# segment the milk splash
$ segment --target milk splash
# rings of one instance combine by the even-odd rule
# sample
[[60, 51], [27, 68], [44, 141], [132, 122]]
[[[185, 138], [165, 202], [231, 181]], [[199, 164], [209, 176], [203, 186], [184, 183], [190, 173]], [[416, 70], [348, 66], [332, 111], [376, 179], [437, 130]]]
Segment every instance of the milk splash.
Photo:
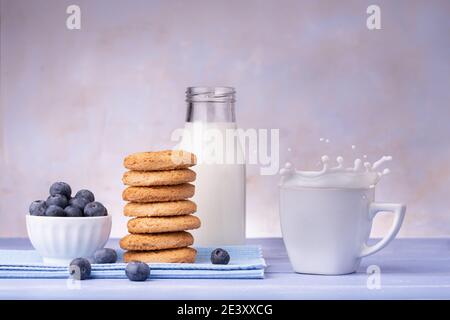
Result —
[[344, 158], [340, 156], [336, 158], [337, 166], [331, 166], [329, 156], [325, 155], [321, 157], [322, 169], [319, 171], [299, 171], [292, 167], [292, 164], [288, 162], [279, 172], [282, 176], [281, 183], [281, 187], [306, 187], [329, 188], [370, 188], [375, 186], [383, 176], [390, 172], [388, 167], [381, 171], [377, 170], [385, 163], [392, 160], [392, 156], [384, 156], [374, 163], [364, 162], [358, 157], [354, 162], [352, 167], [344, 167]]

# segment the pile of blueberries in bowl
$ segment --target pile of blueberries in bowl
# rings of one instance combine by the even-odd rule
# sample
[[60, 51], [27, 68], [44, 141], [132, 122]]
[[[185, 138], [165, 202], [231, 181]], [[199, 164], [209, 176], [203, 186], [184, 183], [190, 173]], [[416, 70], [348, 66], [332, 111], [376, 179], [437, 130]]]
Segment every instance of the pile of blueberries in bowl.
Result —
[[60, 217], [88, 217], [107, 216], [108, 213], [106, 208], [99, 202], [95, 201], [95, 196], [91, 191], [84, 189], [77, 192], [73, 198], [72, 195], [72, 190], [69, 184], [62, 182], [56, 182], [51, 185], [49, 192], [50, 194], [46, 200], [37, 200], [32, 202], [29, 208], [30, 215], [37, 216]]

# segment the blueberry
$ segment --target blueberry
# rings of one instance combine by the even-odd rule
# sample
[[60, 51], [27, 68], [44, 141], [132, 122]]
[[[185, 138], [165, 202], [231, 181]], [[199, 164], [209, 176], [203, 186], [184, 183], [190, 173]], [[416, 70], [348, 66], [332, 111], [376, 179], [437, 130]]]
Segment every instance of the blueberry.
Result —
[[125, 272], [129, 280], [134, 281], [143, 281], [147, 280], [150, 274], [150, 270], [149, 266], [145, 263], [139, 262], [131, 262], [127, 264]]
[[58, 194], [63, 195], [68, 199], [70, 199], [72, 191], [70, 186], [67, 183], [63, 182], [56, 182], [52, 184], [49, 191], [50, 195], [53, 195]]
[[75, 206], [69, 205], [64, 210], [66, 214], [67, 217], [81, 217], [83, 216], [83, 212], [80, 208]]
[[90, 202], [88, 199], [80, 197], [76, 197], [71, 199], [70, 198], [69, 205], [77, 207], [82, 211], [84, 211], [85, 206]]
[[30, 215], [40, 216], [44, 216], [47, 208], [47, 205], [45, 201], [41, 200], [37, 200], [32, 202], [29, 208], [29, 211]]
[[223, 264], [225, 265], [229, 263], [230, 259], [230, 257], [227, 251], [223, 249], [219, 248], [216, 249], [211, 252], [211, 260], [212, 264]]
[[56, 194], [48, 197], [46, 201], [47, 206], [55, 205], [61, 207], [61, 208], [65, 208], [68, 204], [68, 200], [67, 199], [64, 195]]
[[101, 264], [108, 263], [115, 263], [117, 260], [117, 254], [115, 250], [108, 248], [98, 249], [94, 254], [94, 259], [95, 263]]
[[93, 193], [90, 191], [85, 189], [81, 189], [83, 190], [80, 190], [76, 193], [75, 198], [84, 198], [90, 201], [87, 202], [93, 202], [95, 201], [95, 197]]
[[45, 216], [58, 217], [64, 217], [66, 216], [66, 212], [60, 207], [55, 205], [51, 205], [46, 209]]
[[84, 209], [84, 215], [87, 216], [91, 217], [98, 216], [106, 216], [107, 214], [107, 209], [99, 202], [91, 202], [87, 204]]
[[83, 258], [77, 258], [73, 260], [72, 260], [69, 266], [69, 273], [72, 278], [76, 280], [84, 280], [90, 277], [91, 271], [91, 265], [89, 261], [87, 259]]

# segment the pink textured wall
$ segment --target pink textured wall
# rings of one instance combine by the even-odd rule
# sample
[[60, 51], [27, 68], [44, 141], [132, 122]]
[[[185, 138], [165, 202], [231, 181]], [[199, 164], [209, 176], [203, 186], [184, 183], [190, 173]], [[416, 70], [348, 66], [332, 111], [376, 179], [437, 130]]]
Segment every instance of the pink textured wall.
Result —
[[[266, 0], [222, 1], [1, 0], [0, 207], [0, 236], [26, 236], [24, 218], [30, 201], [44, 196], [50, 183], [56, 180], [68, 181], [75, 189], [83, 187], [91, 188], [114, 216], [113, 237], [125, 234], [125, 218], [121, 216], [122, 158], [130, 152], [171, 147], [170, 132], [183, 125], [185, 113], [184, 88], [193, 85], [229, 85], [237, 87], [237, 116], [240, 126], [246, 128], [280, 128], [282, 159], [303, 168], [314, 166], [322, 153], [351, 156], [367, 154], [372, 161], [384, 154], [393, 154], [392, 173], [378, 185], [377, 195], [379, 200], [407, 202], [407, 215], [401, 236], [450, 236], [450, 125], [450, 36], [450, 1], [376, 1], [382, 10], [382, 30], [370, 31], [366, 28], [366, 8], [372, 1], [270, 1]], [[248, 169], [248, 236], [279, 236], [277, 202], [277, 177], [259, 176], [257, 166]], [[79, 4], [82, 11], [82, 30], [70, 31], [65, 28], [66, 7], [71, 4]], [[374, 235], [382, 235], [391, 221], [384, 216], [375, 225]], [[318, 142], [320, 137], [330, 138], [330, 145]]]

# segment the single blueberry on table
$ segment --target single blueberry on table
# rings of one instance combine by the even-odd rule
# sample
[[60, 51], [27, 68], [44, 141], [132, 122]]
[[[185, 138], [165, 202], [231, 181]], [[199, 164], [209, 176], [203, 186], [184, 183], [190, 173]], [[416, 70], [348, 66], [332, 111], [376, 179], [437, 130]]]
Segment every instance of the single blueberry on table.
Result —
[[72, 191], [70, 185], [64, 182], [56, 182], [52, 184], [49, 191], [50, 195], [53, 195], [58, 194], [63, 195], [68, 199], [70, 199]]
[[100, 264], [111, 263], [115, 263], [117, 260], [117, 254], [115, 250], [110, 248], [104, 248], [97, 250], [94, 254], [94, 259], [95, 263]]
[[225, 265], [229, 263], [230, 259], [230, 257], [227, 251], [221, 248], [216, 248], [218, 249], [213, 250], [211, 254], [211, 260], [212, 264], [221, 264]]
[[84, 211], [85, 206], [90, 202], [88, 199], [80, 197], [76, 197], [71, 199], [70, 198], [69, 205], [77, 207], [81, 210]]
[[99, 202], [91, 202], [86, 205], [84, 209], [84, 215], [87, 216], [91, 217], [98, 216], [106, 216], [107, 214], [107, 209]]
[[78, 207], [72, 205], [68, 205], [64, 210], [66, 212], [66, 216], [69, 217], [82, 217], [83, 215], [83, 210]]
[[59, 194], [54, 194], [56, 195], [51, 195], [47, 198], [46, 202], [47, 206], [55, 205], [61, 207], [61, 208], [65, 208], [68, 204], [68, 202], [67, 198], [63, 195]]
[[150, 270], [149, 266], [145, 263], [139, 262], [131, 262], [127, 264], [125, 272], [129, 280], [134, 281], [143, 281], [147, 280], [150, 274]]
[[45, 216], [54, 217], [64, 217], [66, 216], [66, 212], [61, 207], [54, 205], [49, 205], [45, 212]]
[[39, 216], [44, 216], [47, 208], [47, 205], [45, 201], [43, 200], [38, 200], [32, 202], [29, 208], [29, 211], [30, 215]]
[[91, 265], [89, 261], [87, 259], [83, 258], [77, 258], [73, 260], [72, 260], [69, 266], [69, 273], [72, 278], [76, 280], [84, 280], [90, 277], [91, 271]]
[[90, 201], [87, 202], [93, 202], [95, 201], [95, 197], [93, 193], [90, 191], [86, 189], [81, 189], [83, 190], [79, 190], [75, 195], [75, 198], [84, 198]]

